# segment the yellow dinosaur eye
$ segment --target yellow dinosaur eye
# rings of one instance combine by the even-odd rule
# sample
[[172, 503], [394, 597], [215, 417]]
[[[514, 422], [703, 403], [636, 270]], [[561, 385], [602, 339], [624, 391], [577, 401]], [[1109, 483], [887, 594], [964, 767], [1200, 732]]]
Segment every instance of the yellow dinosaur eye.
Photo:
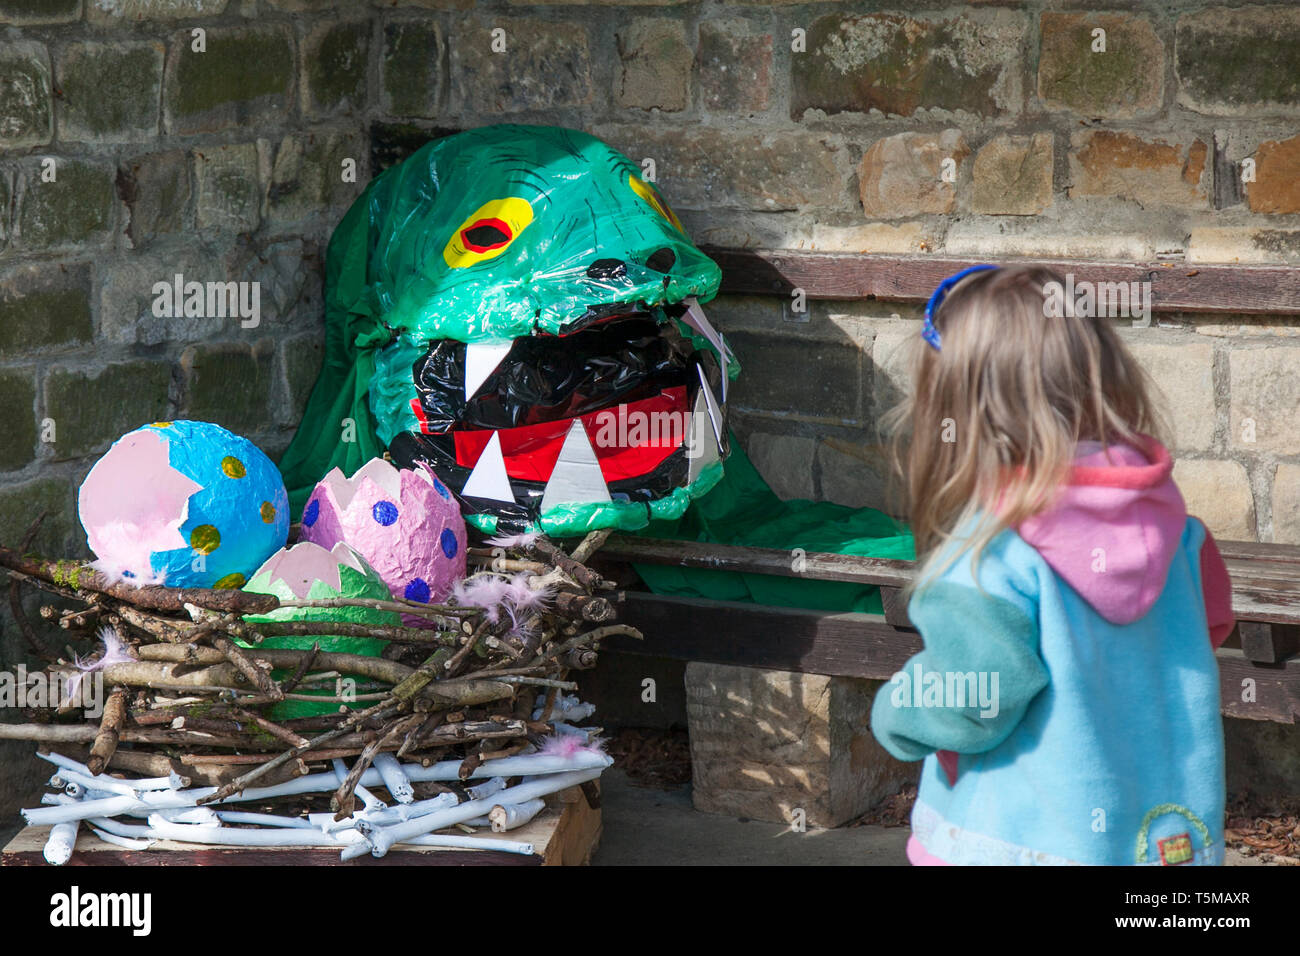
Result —
[[658, 194], [654, 187], [635, 174], [629, 174], [628, 182], [633, 191], [673, 225], [677, 229], [684, 234], [685, 230], [680, 221]]
[[529, 201], [516, 197], [508, 197], [489, 201], [477, 209], [455, 231], [444, 248], [443, 257], [450, 268], [463, 268], [494, 258], [502, 253], [533, 220], [533, 210]]

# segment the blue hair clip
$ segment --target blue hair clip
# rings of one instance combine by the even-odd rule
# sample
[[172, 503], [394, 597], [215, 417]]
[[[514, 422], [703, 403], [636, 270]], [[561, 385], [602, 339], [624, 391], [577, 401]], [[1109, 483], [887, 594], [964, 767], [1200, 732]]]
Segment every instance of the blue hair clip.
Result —
[[925, 308], [922, 332], [922, 338], [932, 347], [936, 350], [940, 350], [941, 342], [939, 333], [933, 323], [933, 315], [948, 293], [957, 283], [970, 274], [982, 271], [997, 269], [998, 266], [990, 264], [979, 264], [967, 268], [943, 280], [931, 296]]

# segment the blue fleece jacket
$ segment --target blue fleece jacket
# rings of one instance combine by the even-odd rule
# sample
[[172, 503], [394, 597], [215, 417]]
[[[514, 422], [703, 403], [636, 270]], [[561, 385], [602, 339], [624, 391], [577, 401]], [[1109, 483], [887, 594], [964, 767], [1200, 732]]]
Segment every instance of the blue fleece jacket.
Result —
[[1001, 532], [984, 551], [976, 574], [967, 552], [913, 596], [908, 612], [926, 644], [877, 695], [872, 712], [873, 733], [899, 760], [925, 760], [912, 822], [914, 837], [931, 856], [952, 864], [1218, 864], [1223, 861], [1224, 763], [1218, 673], [1210, 631], [1220, 641], [1232, 624], [1212, 602], [1208, 618], [1205, 575], [1215, 578], [1210, 589], [1222, 593], [1227, 578], [1203, 524], [1187, 515], [1172, 481], [1167, 453], [1154, 444], [1141, 454], [1125, 448], [1123, 466], [1109, 477], [1103, 466], [1079, 467], [1080, 486], [1034, 523]]

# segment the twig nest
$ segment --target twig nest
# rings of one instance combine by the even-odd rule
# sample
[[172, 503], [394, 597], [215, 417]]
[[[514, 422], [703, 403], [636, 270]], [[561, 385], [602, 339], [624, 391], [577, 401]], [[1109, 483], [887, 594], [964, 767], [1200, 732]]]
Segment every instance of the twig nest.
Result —
[[[324, 600], [338, 598], [386, 600], [390, 598], [389, 589], [377, 572], [359, 555], [342, 542], [329, 549], [310, 542], [302, 542], [277, 552], [258, 569], [243, 590], [276, 595], [281, 601]], [[368, 607], [344, 606], [340, 607], [281, 607], [265, 615], [245, 615], [248, 623], [307, 621], [345, 622], [374, 627], [396, 626], [401, 622], [397, 613]], [[322, 651], [378, 657], [388, 643], [378, 638], [326, 635], [282, 635], [264, 637], [261, 647], [308, 650], [318, 642]], [[319, 704], [288, 700], [271, 709], [273, 719], [288, 719], [334, 712], [340, 707], [337, 703]], [[290, 675], [286, 671], [274, 671], [272, 677], [281, 681]]]
[[286, 543], [289, 525], [288, 496], [278, 470], [266, 455], [246, 439], [212, 423], [193, 421], [156, 422], [123, 435], [96, 463], [79, 489], [78, 510], [90, 547], [97, 557], [95, 567], [110, 577], [137, 584], [163, 584], [176, 587], [240, 588], [259, 565]]
[[[329, 548], [342, 541], [365, 558], [387, 584], [394, 596], [420, 602], [441, 602], [466, 572], [466, 526], [454, 496], [426, 465], [401, 470], [382, 458], [370, 460], [349, 479], [336, 467], [318, 483], [307, 502], [302, 515], [301, 539]], [[408, 617], [407, 623], [413, 626], [429, 626], [427, 619]]]

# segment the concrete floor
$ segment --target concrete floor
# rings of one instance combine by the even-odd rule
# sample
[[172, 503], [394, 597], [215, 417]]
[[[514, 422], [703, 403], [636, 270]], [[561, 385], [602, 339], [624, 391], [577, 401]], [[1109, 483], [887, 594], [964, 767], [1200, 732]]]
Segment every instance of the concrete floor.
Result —
[[804, 833], [792, 832], [788, 826], [697, 812], [692, 807], [689, 785], [673, 791], [642, 787], [631, 782], [625, 773], [612, 767], [601, 776], [603, 836], [591, 863], [598, 866], [641, 865], [791, 865], [795, 866], [856, 865], [881, 866], [906, 865], [905, 847], [909, 829], [868, 826], [827, 830], [811, 829]]

